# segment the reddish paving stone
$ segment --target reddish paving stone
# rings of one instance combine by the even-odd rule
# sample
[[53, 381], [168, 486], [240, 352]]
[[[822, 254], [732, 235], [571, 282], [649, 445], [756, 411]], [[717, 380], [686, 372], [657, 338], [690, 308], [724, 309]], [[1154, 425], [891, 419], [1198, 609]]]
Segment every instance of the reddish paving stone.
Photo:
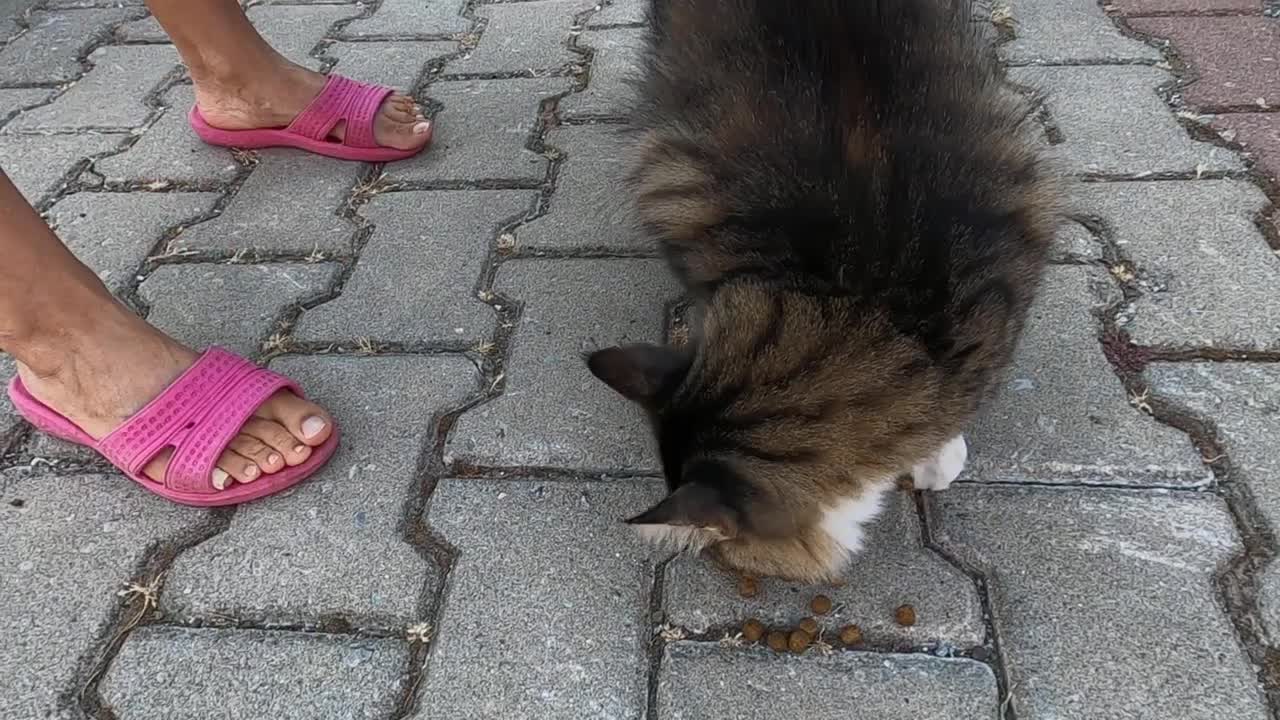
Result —
[[1263, 9], [1261, 0], [1112, 0], [1104, 5], [1106, 12], [1128, 17], [1156, 15], [1191, 15], [1227, 12], [1261, 14]]
[[1256, 168], [1272, 181], [1280, 181], [1280, 113], [1230, 113], [1215, 116], [1212, 122], [1213, 127], [1242, 146], [1245, 151], [1252, 157]]
[[1185, 89], [1184, 98], [1190, 103], [1201, 107], [1260, 106], [1260, 100], [1270, 107], [1280, 106], [1280, 22], [1264, 17], [1183, 17], [1137, 18], [1129, 22], [1134, 30], [1170, 40], [1178, 53], [1195, 71], [1196, 80]]

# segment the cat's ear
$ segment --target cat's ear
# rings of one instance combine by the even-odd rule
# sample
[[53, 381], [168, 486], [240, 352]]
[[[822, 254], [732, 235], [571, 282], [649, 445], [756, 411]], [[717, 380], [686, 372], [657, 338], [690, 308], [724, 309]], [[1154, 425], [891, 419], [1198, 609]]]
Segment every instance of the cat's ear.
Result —
[[[742, 519], [735, 507], [727, 502], [719, 476], [730, 471], [726, 468], [705, 468], [694, 466], [685, 476], [686, 482], [653, 507], [626, 521], [649, 539], [659, 543], [697, 549], [713, 543], [736, 538], [740, 532]], [[701, 477], [708, 472], [715, 476]]]
[[690, 356], [684, 351], [668, 347], [650, 344], [634, 344], [599, 350], [587, 356], [587, 365], [593, 374], [626, 398], [641, 403], [648, 403], [664, 390], [673, 387], [687, 373], [690, 363]]

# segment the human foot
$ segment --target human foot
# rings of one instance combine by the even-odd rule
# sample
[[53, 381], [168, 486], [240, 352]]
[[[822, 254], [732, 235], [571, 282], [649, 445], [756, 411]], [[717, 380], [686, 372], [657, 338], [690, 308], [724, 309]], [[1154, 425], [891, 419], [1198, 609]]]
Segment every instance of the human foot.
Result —
[[[285, 128], [324, 90], [327, 76], [293, 64], [283, 64], [275, 70], [256, 74], [252, 82], [246, 85], [213, 78], [194, 78], [196, 105], [205, 122], [217, 129], [228, 131]], [[430, 140], [432, 127], [412, 98], [393, 92], [383, 100], [373, 123], [373, 139], [382, 147], [408, 151], [421, 148]], [[343, 141], [346, 131], [346, 122], [339, 122], [328, 135], [335, 141]]]
[[[29, 394], [70, 421], [95, 440], [104, 438], [154, 399], [197, 360], [196, 354], [126, 311], [113, 312], [95, 326], [91, 336], [71, 341], [73, 345], [62, 350], [48, 349], [35, 353], [32, 365], [18, 364], [19, 377]], [[260, 404], [219, 456], [210, 481], [219, 491], [238, 483], [251, 483], [267, 475], [304, 463], [332, 434], [333, 422], [322, 408], [282, 389]], [[166, 448], [148, 463], [141, 473], [153, 481], [163, 482], [174, 451]]]

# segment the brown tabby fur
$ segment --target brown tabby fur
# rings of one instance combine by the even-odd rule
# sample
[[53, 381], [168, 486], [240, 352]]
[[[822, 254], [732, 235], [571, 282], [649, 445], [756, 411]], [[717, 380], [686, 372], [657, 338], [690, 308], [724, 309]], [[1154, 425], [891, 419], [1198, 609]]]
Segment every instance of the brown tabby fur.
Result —
[[834, 579], [855, 547], [843, 546], [822, 527], [824, 514], [909, 470], [962, 431], [1011, 357], [1044, 265], [1055, 222], [1055, 191], [1027, 136], [1025, 106], [1001, 85], [994, 63], [975, 40], [966, 7], [941, 0], [656, 0], [650, 10], [651, 34], [635, 117], [638, 159], [631, 177], [640, 219], [701, 306], [688, 347], [629, 346], [598, 351], [588, 359], [593, 373], [650, 412], [671, 495], [631, 521], [657, 538], [710, 551], [721, 563], [743, 572], [814, 581]]

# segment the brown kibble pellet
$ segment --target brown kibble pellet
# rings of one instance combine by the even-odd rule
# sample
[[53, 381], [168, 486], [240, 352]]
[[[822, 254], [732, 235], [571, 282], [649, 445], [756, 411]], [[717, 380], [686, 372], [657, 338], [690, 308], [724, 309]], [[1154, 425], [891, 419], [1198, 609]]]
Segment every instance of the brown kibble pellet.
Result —
[[759, 588], [758, 583], [754, 577], [744, 576], [739, 579], [738, 590], [739, 594], [745, 598], [755, 598], [759, 593]]
[[804, 652], [812, 641], [812, 635], [801, 629], [797, 629], [792, 631], [789, 636], [787, 645], [791, 652], [798, 654]]
[[819, 626], [816, 620], [812, 618], [805, 618], [798, 623], [798, 627], [812, 637], [817, 637], [819, 630]]
[[916, 613], [914, 608], [910, 605], [901, 605], [895, 611], [895, 619], [898, 624], [905, 627], [912, 627], [916, 622]]
[[766, 629], [764, 625], [756, 619], [752, 618], [747, 620], [742, 627], [742, 633], [745, 640], [753, 643], [758, 641], [764, 636]]
[[821, 594], [814, 597], [811, 602], [810, 606], [813, 612], [818, 615], [825, 615], [830, 612], [833, 606], [832, 600], [827, 596]]
[[777, 652], [785, 652], [788, 647], [788, 636], [783, 632], [775, 630], [769, 633], [767, 640], [768, 647]]
[[840, 630], [839, 637], [842, 644], [846, 646], [853, 646], [862, 642], [862, 633], [860, 629], [857, 625], [847, 625]]

